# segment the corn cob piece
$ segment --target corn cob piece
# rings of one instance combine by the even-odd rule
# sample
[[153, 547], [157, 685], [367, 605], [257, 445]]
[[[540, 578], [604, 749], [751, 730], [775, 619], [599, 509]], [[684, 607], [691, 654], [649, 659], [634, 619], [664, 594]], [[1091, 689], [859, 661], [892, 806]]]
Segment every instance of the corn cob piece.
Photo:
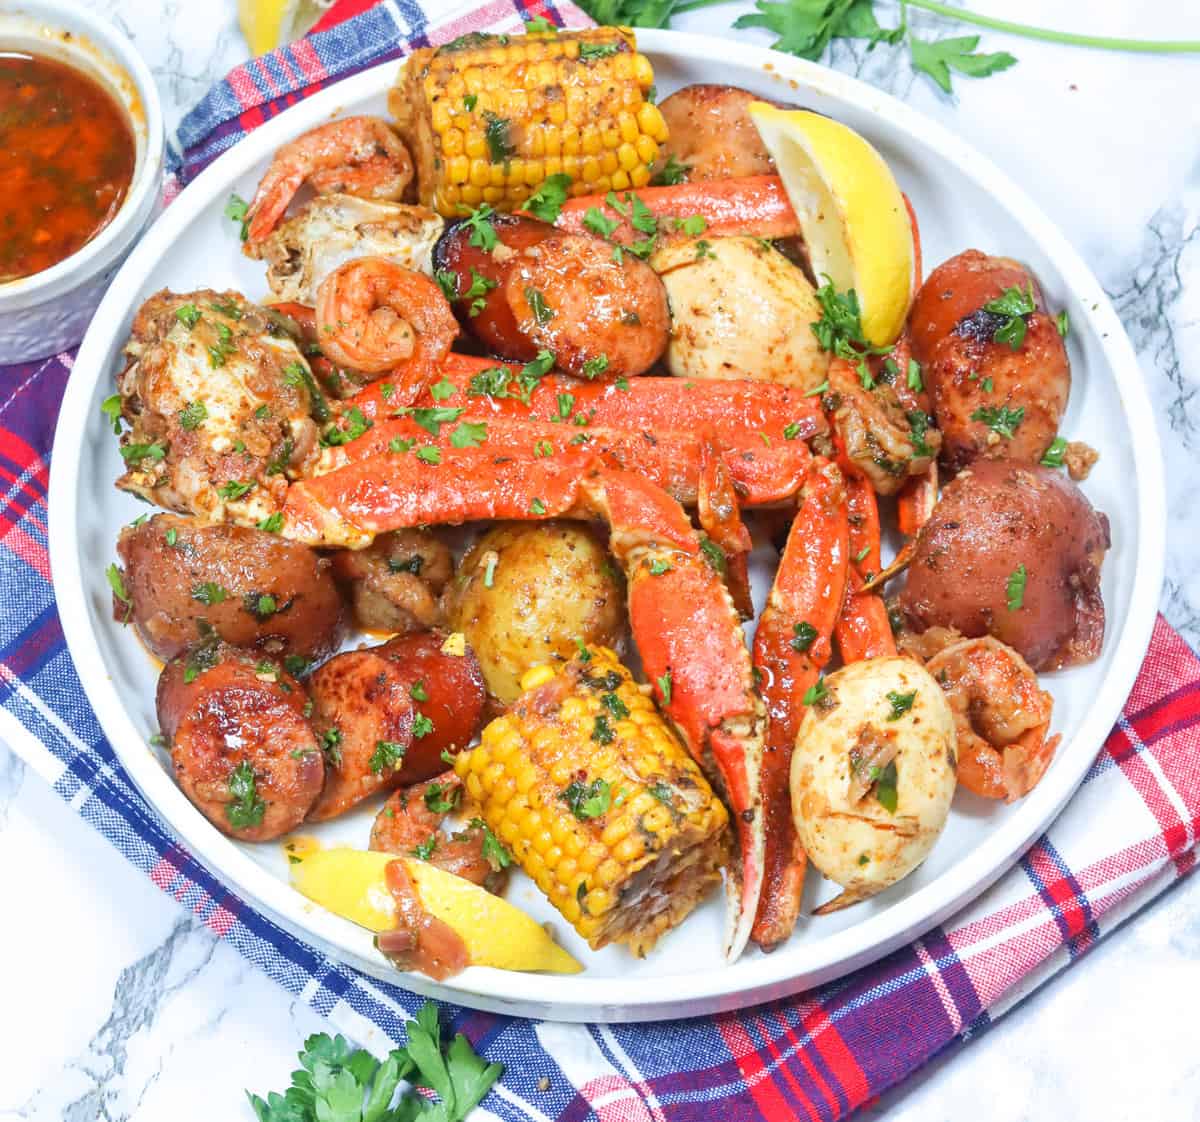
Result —
[[574, 195], [644, 187], [668, 130], [661, 113], [646, 97], [654, 81], [650, 62], [636, 48], [634, 33], [627, 28], [604, 27], [572, 32], [535, 32], [520, 36], [470, 34], [439, 48], [424, 48], [411, 54], [389, 96], [389, 108], [415, 160], [420, 202], [447, 217], [461, 216], [486, 202], [498, 210], [516, 210], [549, 175], [565, 173]]
[[455, 767], [487, 823], [512, 852], [518, 863], [594, 950], [616, 941], [642, 957], [664, 933], [679, 924], [715, 885], [729, 856], [728, 813], [659, 713], [609, 648], [589, 647], [558, 672], [548, 666], [533, 668], [523, 678], [524, 693], [505, 715], [488, 724], [476, 749], [456, 756]]

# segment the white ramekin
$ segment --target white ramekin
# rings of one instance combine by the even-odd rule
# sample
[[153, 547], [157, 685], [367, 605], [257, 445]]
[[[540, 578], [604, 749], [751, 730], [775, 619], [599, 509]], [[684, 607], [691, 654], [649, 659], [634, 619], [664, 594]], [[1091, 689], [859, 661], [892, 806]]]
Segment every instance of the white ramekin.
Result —
[[161, 105], [151, 72], [129, 41], [117, 29], [78, 4], [59, 0], [27, 0], [0, 10], [0, 50], [24, 50], [65, 61], [101, 80], [127, 110], [136, 141], [136, 159], [132, 183], [123, 205], [111, 222], [74, 254], [41, 273], [0, 284], [0, 365], [32, 360], [56, 353], [79, 343], [109, 281], [151, 218], [160, 198], [164, 147]]

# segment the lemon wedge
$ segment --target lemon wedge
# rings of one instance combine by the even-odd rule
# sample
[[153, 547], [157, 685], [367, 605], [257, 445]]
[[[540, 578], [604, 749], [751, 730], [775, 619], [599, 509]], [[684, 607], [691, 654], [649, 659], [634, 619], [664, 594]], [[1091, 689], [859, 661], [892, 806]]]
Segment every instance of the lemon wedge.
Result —
[[237, 8], [240, 28], [253, 54], [262, 54], [299, 38], [309, 30], [332, 4], [334, 0], [238, 0]]
[[859, 299], [864, 336], [874, 347], [892, 343], [902, 330], [913, 295], [914, 263], [913, 235], [905, 201], [891, 170], [877, 150], [851, 128], [811, 111], [782, 109], [763, 102], [751, 102], [748, 111], [774, 161], [801, 226], [816, 276], [827, 275], [839, 291], [854, 289]]
[[584, 969], [575, 958], [555, 943], [543, 927], [523, 911], [470, 882], [427, 863], [382, 852], [337, 848], [304, 853], [291, 867], [292, 884], [302, 894], [331, 911], [376, 933], [396, 926], [395, 904], [385, 882], [385, 867], [394, 860], [404, 860], [424, 909], [456, 930], [466, 946], [470, 963], [508, 970], [576, 973]]

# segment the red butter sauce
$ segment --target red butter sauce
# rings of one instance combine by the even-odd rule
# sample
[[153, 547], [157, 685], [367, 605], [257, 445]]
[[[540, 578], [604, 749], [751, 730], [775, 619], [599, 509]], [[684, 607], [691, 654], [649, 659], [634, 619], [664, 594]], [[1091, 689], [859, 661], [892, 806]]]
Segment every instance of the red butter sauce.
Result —
[[0, 284], [41, 272], [76, 252], [109, 223], [121, 207], [133, 178], [136, 150], [132, 129], [123, 108], [96, 79], [60, 61], [15, 51], [0, 51]]
[[470, 964], [467, 947], [461, 937], [449, 925], [425, 911], [403, 859], [388, 863], [385, 869], [385, 881], [397, 905], [397, 926], [393, 930], [380, 933], [376, 939], [377, 948], [401, 969], [420, 972], [436, 980], [443, 980], [459, 973]]

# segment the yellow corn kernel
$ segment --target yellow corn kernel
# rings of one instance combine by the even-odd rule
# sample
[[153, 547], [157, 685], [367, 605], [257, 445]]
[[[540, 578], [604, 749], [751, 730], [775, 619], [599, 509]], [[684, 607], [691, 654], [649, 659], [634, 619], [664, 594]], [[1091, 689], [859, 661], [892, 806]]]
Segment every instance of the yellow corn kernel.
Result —
[[653, 164], [657, 157], [659, 149], [657, 143], [647, 135], [642, 135], [637, 141], [635, 146], [640, 160], [647, 165]]
[[632, 173], [641, 161], [634, 145], [628, 144], [622, 144], [617, 151], [617, 157], [621, 170]]
[[635, 168], [630, 172], [631, 183], [634, 188], [639, 189], [647, 185], [651, 177], [651, 172], [647, 166], [642, 165]]

